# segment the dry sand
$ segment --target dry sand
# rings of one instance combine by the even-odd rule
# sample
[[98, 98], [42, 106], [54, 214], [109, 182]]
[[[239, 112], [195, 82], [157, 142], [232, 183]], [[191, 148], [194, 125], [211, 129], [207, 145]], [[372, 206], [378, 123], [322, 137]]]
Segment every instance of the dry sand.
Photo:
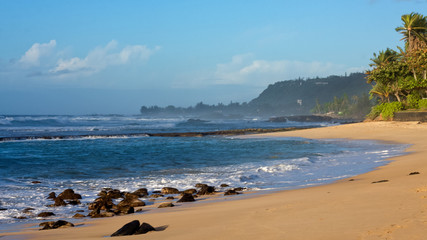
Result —
[[[352, 181], [344, 179], [332, 184], [256, 196], [238, 200], [227, 200], [210, 203], [189, 203], [179, 207], [149, 211], [145, 213], [84, 222], [83, 226], [72, 228], [41, 231], [27, 229], [20, 232], [21, 236], [42, 239], [104, 239], [126, 223], [136, 219], [164, 229], [163, 231], [150, 232], [144, 235], [117, 237], [113, 239], [178, 239], [299, 239], [345, 240], [360, 239], [391, 239], [404, 240], [427, 239], [427, 124], [418, 124], [414, 122], [369, 122], [298, 131], [258, 135], [254, 137], [275, 136], [293, 136], [317, 139], [324, 138], [373, 139], [401, 143], [412, 144], [407, 150], [410, 154], [393, 158], [391, 163], [374, 171], [354, 177]], [[371, 183], [379, 180], [388, 180], [387, 182]], [[408, 175], [416, 171], [421, 174]]]

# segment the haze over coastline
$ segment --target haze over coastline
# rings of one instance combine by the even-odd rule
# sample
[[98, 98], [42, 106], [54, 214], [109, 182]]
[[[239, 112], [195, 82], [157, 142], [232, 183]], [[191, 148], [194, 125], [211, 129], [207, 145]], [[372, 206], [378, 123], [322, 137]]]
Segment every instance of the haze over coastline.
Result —
[[141, 105], [165, 105], [188, 106], [201, 101], [210, 104], [250, 101], [271, 83], [299, 78], [323, 77], [367, 70], [372, 53], [387, 46], [402, 46], [394, 30], [400, 23], [400, 15], [419, 10], [426, 6], [426, 1], [365, 1], [352, 2], [331, 1], [321, 3], [317, 1], [296, 2], [272, 1], [218, 1], [214, 4], [196, 1], [167, 1], [160, 4], [156, 2], [127, 1], [119, 4], [111, 1], [75, 1], [71, 2], [53, 1], [0, 1], [0, 109], [0, 114], [99, 114], [103, 113], [138, 114]]

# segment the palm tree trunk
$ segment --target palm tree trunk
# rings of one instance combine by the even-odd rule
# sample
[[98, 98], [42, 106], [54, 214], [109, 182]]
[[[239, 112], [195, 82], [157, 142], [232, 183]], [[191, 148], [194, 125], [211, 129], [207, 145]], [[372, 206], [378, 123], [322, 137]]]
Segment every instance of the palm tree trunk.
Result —
[[401, 100], [399, 96], [398, 92], [395, 92], [394, 94], [398, 101], [399, 102], [401, 102]]

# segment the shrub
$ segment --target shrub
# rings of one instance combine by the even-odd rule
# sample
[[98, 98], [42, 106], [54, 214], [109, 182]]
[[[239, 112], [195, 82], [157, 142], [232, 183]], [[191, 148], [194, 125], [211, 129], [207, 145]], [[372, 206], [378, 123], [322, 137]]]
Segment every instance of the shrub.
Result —
[[381, 113], [382, 116], [384, 120], [390, 120], [394, 117], [394, 113], [395, 113], [403, 109], [403, 104], [400, 102], [392, 102], [390, 103], [385, 103], [381, 104], [384, 105], [382, 110]]
[[409, 94], [407, 97], [406, 101], [407, 107], [411, 109], [415, 109], [419, 108], [419, 103], [418, 103], [421, 98], [419, 94]]
[[419, 109], [426, 110], [427, 110], [427, 99], [422, 99], [418, 101], [418, 105]]
[[383, 109], [383, 104], [379, 104], [381, 105], [376, 105], [372, 107], [370, 112], [367, 116], [367, 118], [373, 120], [378, 117], [381, 113]]

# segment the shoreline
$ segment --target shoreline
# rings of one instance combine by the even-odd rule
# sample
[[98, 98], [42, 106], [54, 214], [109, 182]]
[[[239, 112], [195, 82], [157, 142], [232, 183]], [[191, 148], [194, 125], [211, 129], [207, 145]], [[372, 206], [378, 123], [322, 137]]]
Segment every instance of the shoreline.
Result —
[[[391, 158], [389, 163], [370, 172], [353, 177], [353, 182], [345, 179], [329, 184], [293, 190], [287, 190], [245, 198], [202, 203], [194, 205], [186, 204], [182, 207], [133, 215], [101, 219], [91, 219], [83, 222], [84, 227], [39, 231], [37, 229], [8, 234], [15, 237], [46, 239], [99, 239], [109, 235], [126, 223], [136, 219], [142, 222], [147, 222], [155, 227], [168, 226], [163, 231], [151, 232], [142, 236], [126, 236], [126, 239], [194, 239], [201, 237], [208, 239], [376, 239], [385, 239], [393, 237], [397, 239], [423, 239], [426, 233], [427, 217], [423, 213], [427, 208], [427, 169], [424, 163], [427, 150], [427, 125], [414, 122], [368, 122], [287, 132], [252, 135], [244, 137], [302, 137], [314, 139], [334, 139], [375, 140], [411, 144], [405, 152], [411, 152], [402, 156]], [[421, 173], [413, 176], [408, 174], [416, 171]]]

